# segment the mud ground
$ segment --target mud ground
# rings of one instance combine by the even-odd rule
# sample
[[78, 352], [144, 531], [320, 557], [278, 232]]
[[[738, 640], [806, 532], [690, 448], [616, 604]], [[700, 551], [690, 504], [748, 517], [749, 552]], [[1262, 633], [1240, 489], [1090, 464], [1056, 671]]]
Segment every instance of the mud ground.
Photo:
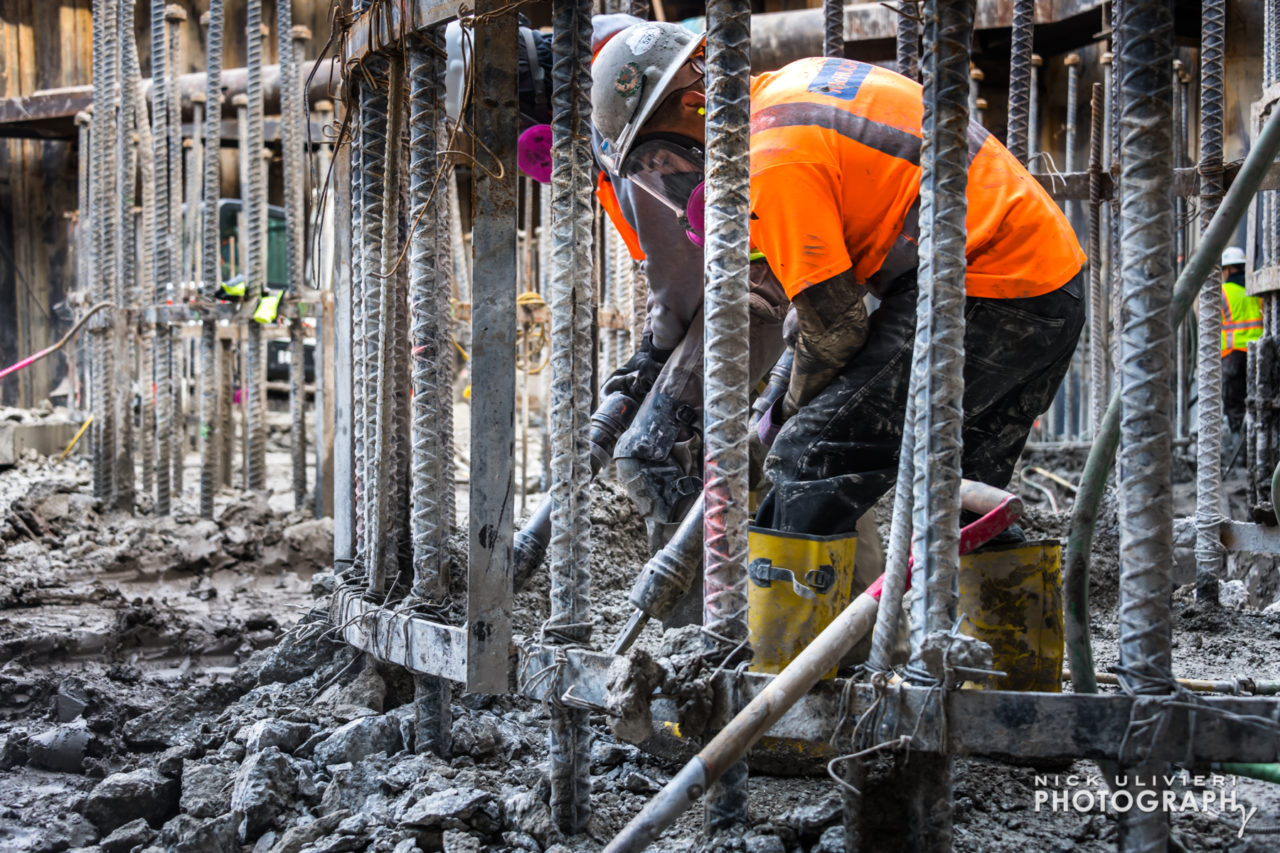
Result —
[[[188, 457], [187, 491], [172, 519], [107, 512], [92, 499], [88, 463], [32, 460], [0, 473], [0, 851], [342, 852], [347, 851], [597, 851], [678, 768], [611, 737], [605, 716], [592, 714], [593, 814], [585, 834], [563, 839], [551, 825], [546, 777], [546, 708], [522, 699], [454, 696], [451, 760], [414, 753], [410, 681], [397, 671], [375, 668], [334, 640], [324, 615], [331, 588], [331, 524], [292, 511], [283, 446], [272, 447], [270, 493], [221, 492], [214, 522], [195, 516], [195, 456]], [[1098, 772], [1090, 763], [1040, 770], [972, 757], [956, 760], [956, 851], [1114, 850], [1118, 826], [1113, 815], [1037, 811], [1035, 793]], [[1180, 587], [1174, 603], [1175, 674], [1186, 677], [1280, 679], [1280, 619], [1274, 561], [1233, 560], [1228, 572], [1241, 581], [1224, 609], [1205, 609]], [[838, 791], [826, 776], [780, 778], [757, 775], [751, 779], [751, 830], [722, 848], [765, 853], [835, 853], [843, 849]], [[625, 593], [646, 555], [642, 522], [616, 488], [604, 483], [595, 492], [592, 559], [594, 644], [607, 645], [629, 614]], [[1183, 813], [1173, 815], [1174, 834], [1188, 850], [1276, 850], [1280, 795], [1269, 783], [1228, 776], [1238, 802], [1256, 810], [1242, 835], [1235, 815]], [[1118, 545], [1114, 503], [1110, 498], [1096, 538], [1091, 593], [1096, 669], [1102, 673], [1116, 664]], [[1029, 533], [1065, 536], [1071, 492], [1053, 484], [1058, 513], [1041, 493], [1027, 487]], [[542, 574], [516, 597], [517, 634], [535, 636], [547, 614], [548, 581]], [[700, 810], [693, 809], [653, 849], [704, 850]], [[1076, 483], [1081, 459], [1028, 457], [1028, 461]], [[1186, 482], [1178, 486], [1179, 516], [1190, 515]], [[650, 626], [644, 642], [655, 649], [661, 640]]]

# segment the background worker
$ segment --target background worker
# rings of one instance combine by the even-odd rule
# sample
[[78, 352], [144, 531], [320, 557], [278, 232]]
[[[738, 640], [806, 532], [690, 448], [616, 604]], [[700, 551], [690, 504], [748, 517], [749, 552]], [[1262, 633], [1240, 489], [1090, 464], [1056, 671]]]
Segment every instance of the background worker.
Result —
[[1263, 330], [1261, 298], [1248, 295], [1245, 286], [1246, 255], [1240, 247], [1232, 246], [1225, 249], [1221, 257], [1222, 273], [1222, 322], [1221, 339], [1223, 411], [1231, 430], [1239, 434], [1243, 426], [1247, 388], [1247, 346], [1249, 342], [1261, 338]]
[[[806, 59], [751, 80], [751, 237], [797, 310], [799, 332], [789, 390], [761, 424], [763, 437], [776, 437], [766, 466], [773, 487], [755, 522], [770, 536], [849, 536], [856, 522], [894, 482], [899, 454], [915, 327], [920, 157], [924, 94], [917, 83], [886, 69], [844, 59]], [[963, 475], [996, 486], [1006, 486], [1035, 417], [1047, 407], [1069, 365], [1085, 317], [1078, 274], [1085, 257], [1064, 215], [1019, 162], [987, 130], [970, 123]], [[706, 98], [697, 37], [671, 25], [651, 23], [622, 32], [596, 58], [593, 77], [593, 117], [610, 170], [664, 199], [689, 225], [697, 221], [695, 186], [702, 180]], [[664, 39], [681, 41], [685, 49], [649, 59]], [[863, 299], [868, 290], [882, 301], [869, 317]], [[639, 72], [646, 86], [630, 84]]]

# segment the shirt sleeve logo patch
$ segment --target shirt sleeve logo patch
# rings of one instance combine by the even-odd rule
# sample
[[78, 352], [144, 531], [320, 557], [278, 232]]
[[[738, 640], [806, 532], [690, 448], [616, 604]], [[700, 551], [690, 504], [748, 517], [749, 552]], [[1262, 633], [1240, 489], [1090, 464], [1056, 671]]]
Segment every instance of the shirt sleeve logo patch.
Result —
[[855, 100], [862, 83], [870, 72], [872, 66], [850, 60], [833, 58], [827, 60], [807, 88], [809, 92], [828, 95], [847, 101]]

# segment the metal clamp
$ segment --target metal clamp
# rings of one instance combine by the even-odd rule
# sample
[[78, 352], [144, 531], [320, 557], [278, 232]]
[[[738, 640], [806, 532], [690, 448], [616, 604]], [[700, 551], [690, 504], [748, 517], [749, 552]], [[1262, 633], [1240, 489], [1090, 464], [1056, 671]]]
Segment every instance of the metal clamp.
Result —
[[760, 557], [750, 562], [748, 569], [749, 579], [758, 586], [764, 588], [769, 588], [774, 580], [789, 582], [797, 596], [810, 600], [815, 600], [817, 595], [825, 595], [833, 588], [835, 581], [835, 572], [833, 566], [825, 564], [807, 572], [804, 579], [807, 584], [801, 582], [790, 569], [774, 566], [769, 558]]

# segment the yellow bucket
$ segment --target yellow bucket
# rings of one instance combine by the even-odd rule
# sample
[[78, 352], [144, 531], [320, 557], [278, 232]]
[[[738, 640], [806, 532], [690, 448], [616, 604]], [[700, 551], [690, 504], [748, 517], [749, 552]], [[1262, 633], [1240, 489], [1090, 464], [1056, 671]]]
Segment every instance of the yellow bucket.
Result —
[[1061, 546], [1057, 539], [1045, 540], [991, 547], [960, 557], [958, 609], [964, 616], [961, 632], [990, 644], [994, 653], [994, 668], [1008, 674], [995, 682], [996, 689], [1016, 691], [1060, 692], [1064, 652], [1064, 625], [1061, 574]]
[[[781, 672], [851, 601], [857, 538], [853, 533], [828, 536], [810, 536], [752, 527], [749, 532], [748, 593], [748, 639], [753, 652], [750, 671], [774, 674]], [[835, 668], [824, 677], [835, 677]]]

